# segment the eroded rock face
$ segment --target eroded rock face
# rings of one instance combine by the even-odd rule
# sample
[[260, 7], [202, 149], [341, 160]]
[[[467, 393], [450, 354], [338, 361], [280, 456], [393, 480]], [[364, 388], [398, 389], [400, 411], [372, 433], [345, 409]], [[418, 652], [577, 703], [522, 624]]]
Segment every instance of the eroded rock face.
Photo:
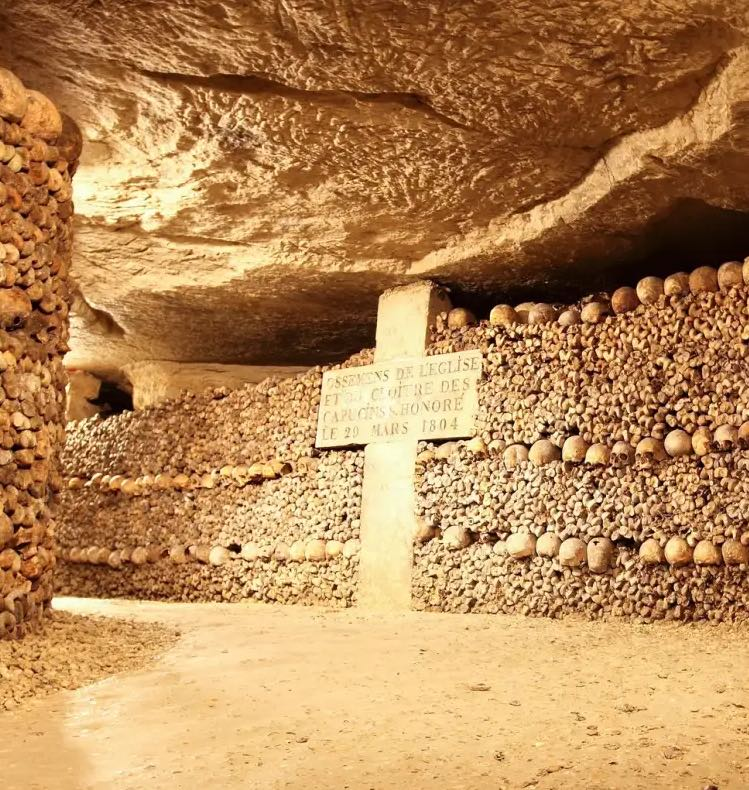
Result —
[[730, 0], [687, 0], [671, 7], [640, 0], [595, 3], [568, 0], [551, 10], [539, 0], [443, 4], [296, 2], [285, 3], [196, 0], [190, 3], [106, 2], [81, 3], [21, 0], [0, 11], [0, 61], [14, 67], [27, 84], [45, 91], [82, 124], [87, 142], [77, 180], [78, 246], [77, 273], [83, 295], [70, 363], [103, 371], [142, 359], [260, 364], [299, 364], [343, 355], [370, 342], [379, 291], [414, 277], [434, 277], [465, 292], [515, 293], [541, 285], [561, 294], [631, 280], [655, 255], [669, 271], [738, 256], [749, 248], [749, 62], [747, 5]]
[[183, 391], [200, 393], [213, 388], [235, 389], [247, 383], [257, 383], [271, 377], [288, 377], [305, 370], [296, 367], [245, 366], [232, 365], [164, 362], [160, 361], [138, 361], [126, 365], [123, 370], [132, 391], [133, 405], [137, 410], [158, 404], [167, 399], [176, 398]]
[[68, 422], [82, 420], [101, 412], [102, 408], [98, 405], [91, 402], [99, 396], [101, 385], [101, 381], [96, 377], [86, 371], [76, 370], [68, 372], [67, 397], [67, 409], [66, 418]]

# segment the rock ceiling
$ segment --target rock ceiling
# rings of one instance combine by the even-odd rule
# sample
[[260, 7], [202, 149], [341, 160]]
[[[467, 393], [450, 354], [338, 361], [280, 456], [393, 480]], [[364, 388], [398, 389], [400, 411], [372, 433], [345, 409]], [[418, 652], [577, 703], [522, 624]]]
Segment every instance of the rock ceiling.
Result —
[[377, 294], [384, 288], [421, 276], [447, 283], [469, 302], [485, 296], [567, 296], [632, 279], [649, 267], [673, 269], [749, 254], [749, 0], [515, 0], [396, 2], [389, 0], [257, 0], [18, 0], [0, 11], [0, 63], [12, 67], [28, 86], [44, 90], [81, 124], [87, 144], [76, 182], [77, 275], [82, 295], [70, 363], [102, 371], [145, 359], [294, 365], [336, 358], [371, 341]]

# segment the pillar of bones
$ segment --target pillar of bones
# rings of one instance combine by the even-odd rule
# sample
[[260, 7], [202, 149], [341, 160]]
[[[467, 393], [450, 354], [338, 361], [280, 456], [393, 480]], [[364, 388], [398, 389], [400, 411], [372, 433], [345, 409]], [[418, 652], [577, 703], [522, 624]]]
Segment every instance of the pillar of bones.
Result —
[[41, 618], [53, 592], [55, 501], [62, 483], [58, 453], [64, 440], [66, 378], [61, 358], [67, 349], [69, 300], [68, 273], [71, 261], [72, 178], [81, 149], [81, 135], [72, 120], [62, 115], [45, 95], [26, 88], [12, 72], [0, 68], [0, 273], [4, 279], [0, 288], [0, 484], [0, 634], [19, 636]]

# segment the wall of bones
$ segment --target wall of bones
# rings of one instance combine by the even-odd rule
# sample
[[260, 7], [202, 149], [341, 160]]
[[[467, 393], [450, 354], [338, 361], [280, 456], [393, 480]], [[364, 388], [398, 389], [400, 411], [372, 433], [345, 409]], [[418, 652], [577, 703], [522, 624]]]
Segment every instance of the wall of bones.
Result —
[[52, 595], [52, 572], [55, 564], [52, 499], [62, 485], [58, 452], [64, 436], [65, 375], [61, 360], [67, 348], [69, 300], [67, 280], [71, 252], [72, 176], [81, 151], [81, 136], [73, 121], [61, 115], [45, 95], [27, 89], [13, 73], [0, 68], [0, 302], [0, 557], [0, 637], [21, 636], [40, 620]]
[[[749, 609], [749, 421], [749, 263], [729, 262], [718, 268], [643, 279], [636, 287], [588, 298], [575, 305], [499, 305], [480, 323], [463, 307], [439, 317], [427, 354], [481, 349], [485, 372], [479, 386], [478, 434], [472, 440], [420, 445], [416, 481], [419, 528], [414, 547], [414, 599], [416, 607], [435, 610], [632, 616], [643, 619], [740, 619]], [[77, 593], [184, 599], [241, 599], [351, 604], [355, 600], [363, 452], [315, 451], [314, 434], [322, 371], [318, 368], [295, 378], [183, 398], [149, 410], [79, 423], [70, 430], [64, 456], [66, 487], [62, 494], [60, 590]], [[370, 364], [371, 352], [364, 352], [346, 365]]]
[[467, 310], [453, 310], [434, 332], [430, 354], [481, 347], [486, 361], [480, 393], [479, 434], [473, 441], [422, 447], [418, 467], [419, 534], [415, 554], [414, 595], [418, 608], [553, 615], [568, 613], [629, 615], [644, 619], [739, 619], [749, 613], [749, 386], [749, 260], [660, 278], [646, 277], [638, 285], [564, 309], [549, 305], [496, 306], [487, 322], [476, 325]]
[[[322, 372], [318, 367], [293, 378], [266, 381], [234, 390], [213, 390], [200, 395], [191, 394], [136, 412], [128, 412], [103, 420], [97, 417], [71, 425], [63, 458], [67, 480], [61, 496], [60, 553], [57, 586], [61, 593], [184, 600], [257, 600], [350, 606], [356, 595], [363, 452], [337, 451], [317, 455], [314, 446]], [[345, 364], [368, 364], [372, 353], [364, 352]]]

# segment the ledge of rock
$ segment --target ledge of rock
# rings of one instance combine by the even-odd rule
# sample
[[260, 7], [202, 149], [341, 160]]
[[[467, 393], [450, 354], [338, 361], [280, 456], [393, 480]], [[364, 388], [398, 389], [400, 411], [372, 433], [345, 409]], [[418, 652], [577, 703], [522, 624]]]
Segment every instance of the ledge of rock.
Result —
[[[314, 1], [301, 5], [207, 0], [176, 4], [20, 0], [0, 11], [0, 62], [13, 68], [29, 87], [42, 89], [82, 125], [87, 143], [76, 181], [78, 306], [69, 363], [108, 375], [128, 364], [156, 358], [184, 362], [296, 365], [339, 358], [371, 342], [377, 297], [382, 289], [419, 277], [432, 277], [459, 291], [466, 303], [481, 296], [564, 298], [632, 280], [655, 265], [671, 271], [743, 256], [749, 245], [749, 12], [727, 0], [687, 0], [675, 6], [641, 1], [590, 3], [568, 0], [550, 9], [538, 0], [425, 6]], [[43, 41], [44, 63], [34, 57]]]

